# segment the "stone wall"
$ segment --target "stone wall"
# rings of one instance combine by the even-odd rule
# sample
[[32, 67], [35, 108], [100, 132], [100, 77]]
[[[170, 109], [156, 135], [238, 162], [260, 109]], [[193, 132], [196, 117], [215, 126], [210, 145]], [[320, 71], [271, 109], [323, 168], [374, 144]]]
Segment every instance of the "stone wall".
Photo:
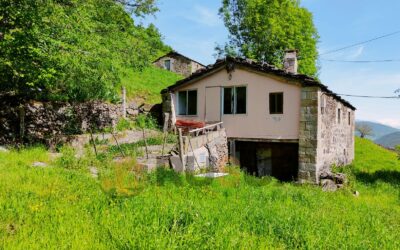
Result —
[[299, 142], [299, 167], [298, 178], [300, 182], [310, 182], [314, 183], [318, 181], [317, 178], [317, 155], [318, 133], [318, 97], [319, 87], [303, 87], [301, 93], [301, 110], [300, 119]]
[[[226, 133], [225, 129], [220, 129], [220, 130], [207, 133], [206, 135], [202, 135], [194, 137], [190, 137], [185, 136], [183, 139], [183, 145], [184, 155], [186, 162], [185, 170], [194, 172], [198, 171], [202, 169], [209, 169], [213, 171], [221, 171], [228, 162], [228, 147]], [[183, 171], [182, 163], [180, 161], [179, 156], [172, 156], [171, 159], [172, 166], [177, 172]]]
[[191, 75], [191, 74], [199, 69], [203, 68], [203, 66], [184, 57], [180, 56], [165, 56], [154, 62], [154, 65], [160, 68], [164, 69], [165, 65], [164, 64], [165, 60], [170, 60], [171, 62], [171, 71], [184, 76], [185, 77], [187, 77]]
[[[319, 92], [320, 106], [318, 112], [319, 112], [318, 147], [318, 170], [321, 172], [328, 169], [333, 165], [346, 165], [351, 163], [354, 158], [354, 146], [355, 112], [332, 97], [323, 92]], [[340, 115], [338, 114], [340, 110]]]
[[[354, 137], [355, 115], [354, 111], [328, 94], [322, 91], [317, 87], [303, 87], [301, 95], [301, 111], [299, 141], [299, 170], [298, 177], [299, 181], [304, 182], [318, 183], [320, 173], [329, 169], [334, 165], [346, 165], [351, 163], [354, 158]], [[340, 110], [340, 122], [338, 113]]]
[[[66, 139], [65, 136], [88, 132], [91, 128], [94, 130], [101, 130], [107, 128], [113, 128], [122, 116], [122, 110], [121, 105], [98, 102], [94, 102], [78, 103], [74, 104], [57, 102], [44, 102], [30, 101], [21, 104], [11, 99], [1, 99], [0, 104], [2, 108], [0, 108], [0, 144], [29, 143], [44, 143], [48, 145], [54, 145]], [[130, 105], [127, 110], [128, 113], [137, 114], [134, 107]]]

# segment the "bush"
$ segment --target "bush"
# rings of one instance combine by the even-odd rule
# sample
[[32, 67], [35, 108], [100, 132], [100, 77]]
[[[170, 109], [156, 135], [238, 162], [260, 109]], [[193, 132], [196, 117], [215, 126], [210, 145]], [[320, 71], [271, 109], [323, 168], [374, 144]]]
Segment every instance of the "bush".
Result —
[[157, 122], [155, 118], [150, 115], [140, 114], [136, 119], [136, 127], [142, 129], [158, 129], [159, 127]]
[[134, 128], [134, 124], [130, 121], [126, 119], [120, 119], [117, 124], [116, 126], [116, 130], [121, 132], [122, 131], [129, 130], [133, 128]]

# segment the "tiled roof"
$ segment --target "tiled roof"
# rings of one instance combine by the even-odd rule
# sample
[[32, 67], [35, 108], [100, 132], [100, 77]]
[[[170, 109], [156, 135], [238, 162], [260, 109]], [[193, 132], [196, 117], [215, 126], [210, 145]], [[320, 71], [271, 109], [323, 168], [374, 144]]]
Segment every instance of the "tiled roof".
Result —
[[179, 87], [183, 85], [189, 84], [193, 81], [209, 74], [224, 67], [228, 70], [233, 69], [236, 65], [262, 72], [271, 74], [293, 80], [296, 80], [302, 84], [302, 86], [309, 87], [315, 86], [320, 87], [322, 91], [326, 92], [326, 93], [342, 103], [353, 110], [357, 109], [347, 101], [342, 98], [338, 95], [330, 90], [327, 86], [323, 84], [318, 80], [312, 77], [302, 74], [295, 74], [288, 72], [266, 63], [257, 62], [253, 60], [231, 57], [226, 57], [226, 58], [217, 60], [215, 64], [209, 65], [204, 68], [199, 70], [195, 72], [190, 76], [177, 82], [166, 89], [162, 92], [168, 91], [172, 91]]

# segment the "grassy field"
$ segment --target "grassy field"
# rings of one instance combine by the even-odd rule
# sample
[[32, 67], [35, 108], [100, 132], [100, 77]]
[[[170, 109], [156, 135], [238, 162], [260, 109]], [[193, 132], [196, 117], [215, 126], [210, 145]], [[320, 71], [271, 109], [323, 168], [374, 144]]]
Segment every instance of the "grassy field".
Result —
[[[139, 249], [165, 249], [177, 248], [202, 249], [206, 248], [277, 249], [400, 249], [400, 163], [394, 153], [383, 149], [366, 140], [357, 139], [356, 144], [356, 161], [344, 171], [350, 175], [351, 183], [349, 187], [336, 193], [325, 193], [317, 186], [282, 183], [272, 179], [257, 179], [245, 175], [235, 168], [229, 168], [230, 176], [214, 180], [204, 180], [175, 174], [167, 169], [148, 174], [137, 171], [134, 177], [129, 171], [134, 160], [112, 164], [104, 163], [100, 168], [100, 176], [98, 180], [92, 178], [85, 167], [73, 170], [62, 167], [56, 162], [52, 162], [44, 148], [34, 148], [6, 153], [0, 153], [0, 249]], [[46, 168], [32, 168], [32, 161], [43, 161], [55, 166]], [[87, 165], [100, 163], [96, 160], [89, 161]], [[357, 197], [352, 194], [355, 189], [361, 194]]]
[[[147, 68], [140, 72], [130, 71], [127, 70], [121, 80], [121, 84], [126, 87], [127, 95], [128, 99], [135, 99], [144, 100], [148, 104], [156, 104], [161, 102], [161, 98], [160, 91], [161, 90], [173, 84], [177, 81], [183, 78], [183, 77], [172, 72], [171, 72], [151, 66]], [[118, 91], [121, 89], [118, 87]]]

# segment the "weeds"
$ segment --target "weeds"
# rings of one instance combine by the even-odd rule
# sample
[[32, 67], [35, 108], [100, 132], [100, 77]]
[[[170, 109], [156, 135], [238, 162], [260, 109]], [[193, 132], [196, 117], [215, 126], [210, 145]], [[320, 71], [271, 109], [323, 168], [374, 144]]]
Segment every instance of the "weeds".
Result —
[[229, 177], [214, 179], [200, 179], [190, 175], [186, 176], [167, 169], [158, 169], [151, 173], [144, 172], [132, 159], [123, 161], [97, 160], [101, 163], [99, 180], [82, 173], [79, 168], [52, 167], [40, 169], [30, 167], [33, 161], [39, 160], [51, 163], [44, 149], [36, 148], [0, 154], [0, 249], [41, 249], [57, 246], [70, 249], [166, 249], [174, 248], [207, 249], [304, 249], [399, 249], [400, 215], [400, 204], [398, 187], [400, 164], [395, 153], [383, 149], [366, 140], [356, 139], [356, 159], [352, 166], [339, 171], [354, 175], [353, 185], [361, 194], [356, 198], [349, 192], [324, 193], [318, 186], [281, 183], [272, 178], [261, 179], [246, 175], [237, 168], [228, 166]]

